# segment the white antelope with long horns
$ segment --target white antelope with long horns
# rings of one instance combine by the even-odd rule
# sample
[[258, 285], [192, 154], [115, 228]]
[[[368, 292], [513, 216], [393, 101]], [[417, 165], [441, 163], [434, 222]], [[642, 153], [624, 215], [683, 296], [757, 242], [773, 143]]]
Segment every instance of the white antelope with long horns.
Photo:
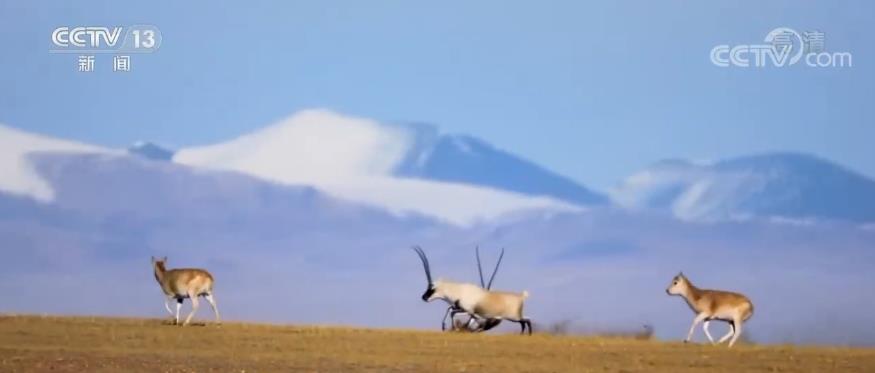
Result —
[[714, 341], [708, 329], [710, 320], [717, 320], [729, 323], [731, 328], [729, 332], [718, 340], [717, 344], [723, 343], [731, 337], [729, 347], [733, 346], [741, 334], [743, 322], [747, 321], [752, 315], [754, 310], [752, 302], [744, 295], [737, 293], [725, 291], [700, 289], [693, 285], [683, 274], [679, 273], [673, 279], [666, 291], [668, 295], [678, 295], [684, 298], [688, 305], [696, 314], [687, 336], [684, 342], [690, 342], [697, 324], [704, 322], [703, 329], [709, 341], [714, 345]]
[[204, 296], [214, 311], [216, 323], [220, 322], [219, 314], [213, 294], [213, 288], [214, 282], [213, 277], [208, 271], [201, 269], [186, 268], [166, 270], [167, 256], [159, 259], [152, 256], [152, 261], [155, 277], [165, 295], [165, 307], [170, 315], [174, 316], [168, 303], [172, 300], [176, 301], [175, 323], [179, 325], [179, 312], [185, 298], [191, 299], [192, 310], [182, 325], [188, 325], [199, 306], [198, 297]]
[[[455, 315], [462, 313], [468, 314], [464, 310], [451, 304], [448, 308], [442, 320], [442, 330], [446, 330], [446, 322], [448, 315], [452, 325], [452, 330], [457, 330], [473, 332], [481, 332], [490, 330], [500, 324], [501, 319], [487, 319], [479, 323], [474, 315], [469, 314], [469, 319], [465, 323], [457, 325], [455, 322]], [[484, 280], [479, 250], [479, 246], [475, 246], [475, 254], [477, 263], [480, 282], [480, 287], [490, 290], [496, 274], [504, 255], [504, 248], [502, 248], [498, 259], [491, 275], [488, 284]]]
[[427, 289], [420, 298], [425, 302], [429, 302], [440, 299], [480, 319], [488, 320], [492, 319], [512, 321], [521, 324], [521, 334], [528, 330], [528, 334], [532, 333], [531, 321], [523, 315], [524, 302], [529, 295], [527, 291], [520, 293], [505, 292], [488, 290], [474, 284], [445, 281], [440, 279], [433, 281], [431, 276], [429, 263], [426, 255], [420, 247], [415, 245], [414, 249], [422, 261], [428, 284]]

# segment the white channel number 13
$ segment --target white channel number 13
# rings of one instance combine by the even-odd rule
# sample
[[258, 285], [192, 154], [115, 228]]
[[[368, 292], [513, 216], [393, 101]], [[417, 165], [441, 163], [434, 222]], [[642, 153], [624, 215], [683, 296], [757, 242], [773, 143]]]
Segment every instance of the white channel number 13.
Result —
[[137, 49], [142, 48], [149, 49], [155, 47], [155, 34], [154, 30], [147, 29], [145, 30], [133, 30], [132, 32], [134, 39], [134, 48]]

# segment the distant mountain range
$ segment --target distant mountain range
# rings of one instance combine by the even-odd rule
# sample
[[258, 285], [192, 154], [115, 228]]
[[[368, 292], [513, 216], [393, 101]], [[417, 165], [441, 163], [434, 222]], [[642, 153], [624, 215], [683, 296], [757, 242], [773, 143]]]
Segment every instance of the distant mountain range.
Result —
[[412, 213], [432, 216], [456, 224], [470, 224], [521, 211], [550, 210], [572, 211], [581, 209], [583, 201], [603, 205], [607, 199], [563, 177], [473, 139], [457, 136], [442, 136], [431, 126], [386, 124], [366, 119], [345, 116], [325, 110], [307, 110], [265, 128], [222, 143], [179, 150], [173, 158], [175, 162], [201, 168], [236, 171], [280, 183], [311, 185], [335, 197], [382, 208], [397, 214]]
[[427, 216], [455, 224], [467, 225], [525, 211], [577, 211], [588, 208], [615, 205], [635, 211], [661, 212], [687, 221], [711, 221], [761, 219], [802, 223], [817, 220], [832, 220], [865, 223], [875, 222], [875, 181], [824, 159], [801, 153], [775, 153], [741, 157], [701, 165], [682, 160], [663, 160], [628, 177], [608, 193], [609, 197], [506, 151], [471, 136], [441, 134], [436, 127], [425, 124], [388, 124], [322, 110], [306, 110], [265, 128], [222, 143], [174, 150], [148, 142], [139, 142], [125, 150], [109, 149], [32, 134], [0, 125], [0, 161], [9, 171], [0, 177], [0, 190], [49, 202], [57, 190], [63, 191], [66, 185], [54, 184], [34, 168], [32, 157], [53, 153], [102, 154], [120, 156], [127, 154], [154, 161], [169, 161], [201, 169], [232, 171], [293, 187], [310, 186], [332, 197], [382, 209], [397, 215]]
[[396, 175], [490, 187], [530, 195], [547, 196], [583, 206], [591, 206], [604, 205], [610, 202], [606, 196], [590, 190], [574, 181], [545, 169], [531, 162], [496, 148], [481, 140], [469, 136], [459, 135], [434, 135], [424, 131], [419, 131], [416, 146], [409, 151], [404, 162], [398, 165], [395, 170]]
[[711, 164], [695, 164], [680, 160], [660, 162], [627, 178], [612, 194], [616, 202], [623, 206], [635, 209], [652, 209], [670, 212], [676, 217], [687, 220], [733, 220], [755, 218], [785, 219], [800, 222], [825, 219], [865, 223], [875, 221], [875, 181], [821, 158], [801, 153], [773, 153], [724, 160]]
[[[607, 197], [524, 159], [469, 136], [440, 134], [434, 126], [384, 123], [318, 110], [306, 111], [258, 131], [218, 144], [174, 150], [142, 142], [127, 149], [111, 149], [0, 127], [0, 239], [5, 265], [0, 274], [0, 295], [15, 302], [0, 302], [0, 312], [48, 312], [162, 317], [163, 301], [149, 269], [149, 255], [170, 255], [170, 266], [205, 266], [215, 273], [220, 307], [229, 319], [435, 328], [445, 306], [420, 302], [425, 276], [409, 245], [418, 244], [426, 248], [436, 275], [461, 281], [477, 281], [472, 248], [479, 245], [486, 257], [505, 246], [508, 251], [496, 280], [498, 290], [530, 290], [526, 307], [539, 323], [568, 320], [608, 330], [653, 322], [660, 338], [677, 338], [685, 333], [690, 318], [680, 301], [665, 296], [662, 284], [681, 268], [704, 286], [725, 286], [750, 294], [759, 309], [751, 326], [756, 340], [875, 344], [875, 331], [858, 326], [870, 321], [874, 298], [862, 296], [873, 281], [873, 181], [825, 160], [802, 154], [769, 154], [705, 164], [665, 160], [628, 178]], [[825, 314], [843, 317], [819, 329]], [[617, 292], [635, 294], [634, 299], [614, 296]]]

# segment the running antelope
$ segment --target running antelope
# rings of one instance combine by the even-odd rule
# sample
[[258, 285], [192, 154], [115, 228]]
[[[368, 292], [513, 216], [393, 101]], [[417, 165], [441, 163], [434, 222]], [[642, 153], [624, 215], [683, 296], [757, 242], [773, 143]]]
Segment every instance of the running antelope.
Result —
[[670, 295], [679, 295], [683, 297], [689, 306], [696, 314], [687, 336], [684, 342], [690, 342], [697, 324], [704, 322], [703, 329], [709, 341], [714, 345], [714, 341], [709, 331], [709, 321], [714, 320], [724, 321], [730, 324], [731, 329], [727, 334], [718, 340], [717, 344], [723, 343], [731, 337], [729, 347], [733, 346], [741, 334], [742, 330], [742, 323], [746, 321], [752, 316], [754, 308], [750, 300], [742, 294], [725, 291], [700, 289], [693, 285], [683, 274], [681, 272], [673, 278], [671, 285], [665, 291]]
[[[452, 323], [452, 329], [459, 331], [481, 332], [489, 330], [500, 324], [501, 319], [488, 319], [478, 323], [475, 316], [469, 314], [469, 318], [467, 322], [459, 324], [455, 323], [455, 316], [460, 313], [467, 313], [460, 308], [450, 304], [442, 320], [442, 330], [446, 330], [446, 321], [448, 316]], [[484, 280], [479, 252], [479, 246], [476, 246], [475, 251], [481, 288], [490, 290], [496, 274], [504, 255], [504, 249], [502, 248], [494, 269], [487, 284]]]
[[525, 299], [529, 296], [527, 290], [520, 293], [503, 292], [487, 290], [474, 284], [445, 281], [440, 279], [433, 281], [428, 260], [422, 249], [416, 245], [414, 249], [422, 262], [427, 280], [427, 289], [420, 298], [425, 302], [429, 302], [440, 299], [455, 307], [480, 319], [488, 320], [493, 319], [512, 321], [521, 324], [521, 334], [526, 332], [528, 327], [528, 335], [532, 333], [531, 321], [523, 315], [523, 307]]
[[[204, 296], [211, 306], [215, 314], [216, 323], [221, 322], [213, 294], [214, 281], [212, 276], [207, 270], [186, 268], [167, 270], [165, 266], [167, 261], [167, 256], [159, 259], [152, 256], [152, 261], [155, 277], [165, 295], [165, 307], [170, 315], [175, 317], [175, 323], [179, 325], [179, 315], [183, 300], [187, 298], [191, 299], [192, 310], [182, 325], [188, 325], [199, 306], [198, 296]], [[176, 300], [176, 310], [175, 315], [171, 310], [169, 304], [170, 300]]]

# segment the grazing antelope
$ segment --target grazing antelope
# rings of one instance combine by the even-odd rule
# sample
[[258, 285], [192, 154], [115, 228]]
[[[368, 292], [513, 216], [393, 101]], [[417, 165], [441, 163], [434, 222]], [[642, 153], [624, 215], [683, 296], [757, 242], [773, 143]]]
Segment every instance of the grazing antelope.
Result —
[[[501, 319], [488, 319], [481, 323], [477, 322], [475, 316], [469, 314], [469, 318], [467, 322], [460, 324], [455, 323], [455, 316], [460, 313], [467, 313], [460, 308], [449, 305], [442, 321], [442, 330], [446, 330], [446, 321], [448, 316], [452, 323], [452, 330], [476, 332], [488, 331], [501, 323]], [[487, 284], [484, 280], [479, 252], [479, 246], [476, 246], [475, 251], [481, 288], [485, 288], [487, 290], [491, 289], [493, 281], [504, 255], [504, 249], [502, 248], [494, 269]], [[474, 328], [471, 327], [473, 323]]]
[[199, 306], [198, 296], [204, 296], [211, 306], [215, 314], [216, 323], [221, 322], [213, 294], [213, 287], [214, 281], [212, 276], [207, 270], [187, 268], [167, 270], [165, 266], [167, 261], [167, 256], [160, 259], [152, 257], [152, 261], [155, 277], [165, 295], [165, 308], [173, 318], [174, 314], [170, 308], [169, 303], [172, 299], [176, 300], [175, 324], [179, 325], [179, 315], [183, 300], [187, 298], [191, 299], [192, 310], [182, 325], [188, 325]]
[[520, 293], [503, 292], [487, 290], [474, 284], [445, 281], [439, 279], [433, 282], [428, 260], [423, 250], [415, 245], [414, 249], [422, 262], [427, 280], [427, 289], [420, 298], [425, 302], [429, 302], [440, 299], [455, 307], [480, 319], [488, 320], [493, 319], [512, 321], [521, 324], [521, 334], [525, 333], [528, 327], [528, 334], [532, 333], [531, 321], [523, 315], [523, 307], [525, 299], [529, 296], [527, 290]]
[[683, 297], [689, 306], [696, 314], [687, 336], [684, 342], [690, 342], [697, 324], [704, 322], [703, 329], [710, 342], [714, 345], [714, 341], [709, 331], [709, 321], [714, 320], [724, 321], [730, 324], [731, 330], [724, 336], [718, 340], [717, 344], [723, 343], [731, 337], [729, 347], [733, 346], [741, 334], [742, 328], [742, 323], [746, 321], [752, 316], [754, 308], [750, 300], [742, 294], [725, 291], [700, 289], [694, 286], [681, 272], [674, 277], [670, 286], [665, 290], [668, 295], [679, 295]]

